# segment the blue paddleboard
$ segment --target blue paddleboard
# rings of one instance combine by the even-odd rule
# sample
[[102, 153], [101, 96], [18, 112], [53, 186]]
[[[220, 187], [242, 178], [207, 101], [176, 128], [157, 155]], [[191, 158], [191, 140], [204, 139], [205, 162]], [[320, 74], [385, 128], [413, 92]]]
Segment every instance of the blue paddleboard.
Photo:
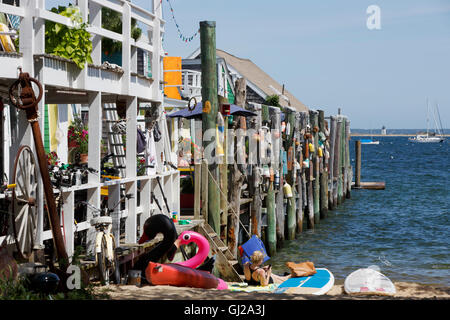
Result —
[[326, 293], [333, 287], [334, 283], [334, 276], [328, 269], [324, 268], [316, 268], [317, 273], [311, 276], [303, 277], [299, 277], [291, 278], [280, 284], [274, 292], [277, 293], [287, 293], [306, 294], [321, 295]]

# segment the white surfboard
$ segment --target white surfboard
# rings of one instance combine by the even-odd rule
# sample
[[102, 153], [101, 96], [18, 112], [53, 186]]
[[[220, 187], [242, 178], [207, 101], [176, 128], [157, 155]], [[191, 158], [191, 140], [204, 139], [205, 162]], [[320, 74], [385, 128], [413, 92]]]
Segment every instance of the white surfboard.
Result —
[[370, 268], [363, 268], [355, 271], [348, 275], [345, 280], [344, 285], [344, 289], [347, 294], [366, 294], [389, 295], [393, 295], [397, 292], [395, 286], [390, 279], [378, 271]]

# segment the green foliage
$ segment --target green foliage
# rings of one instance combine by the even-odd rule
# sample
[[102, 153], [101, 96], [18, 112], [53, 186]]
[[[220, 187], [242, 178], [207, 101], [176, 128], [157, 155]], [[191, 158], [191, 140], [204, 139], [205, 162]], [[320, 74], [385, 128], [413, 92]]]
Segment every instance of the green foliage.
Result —
[[281, 108], [281, 107], [279, 103], [279, 96], [275, 94], [274, 95], [268, 96], [266, 99], [266, 104], [270, 106], [273, 106]]
[[86, 31], [87, 25], [82, 20], [81, 14], [78, 7], [74, 7], [71, 5], [68, 7], [59, 6], [58, 8], [52, 8], [51, 11], [67, 17], [71, 19], [75, 26], [72, 28], [47, 20], [45, 23], [45, 53], [52, 54], [64, 58], [72, 60], [80, 69], [84, 68], [86, 62], [91, 63], [93, 62], [91, 57], [92, 49], [92, 43], [90, 40], [90, 33]]
[[[108, 289], [100, 291], [96, 291], [93, 284], [84, 285], [82, 281], [80, 289], [70, 290], [66, 292], [61, 292], [53, 294], [46, 294], [32, 291], [29, 289], [30, 285], [30, 280], [27, 278], [22, 276], [15, 280], [10, 277], [6, 279], [0, 278], [0, 300], [85, 300], [108, 299], [109, 297], [108, 292], [107, 294]], [[84, 249], [83, 247], [77, 245], [72, 260], [72, 264], [81, 267], [80, 260], [80, 256]]]
[[[102, 28], [121, 34], [122, 34], [122, 18], [120, 13], [111, 9], [102, 6]], [[102, 38], [102, 51], [109, 55], [122, 51], [122, 43], [108, 38]], [[131, 36], [136, 42], [142, 34], [142, 30], [136, 26], [137, 22], [136, 19], [131, 19]]]
[[42, 300], [42, 295], [32, 292], [27, 289], [29, 283], [29, 279], [21, 278], [17, 280], [13, 280], [12, 278], [4, 279], [0, 278], [0, 300]]

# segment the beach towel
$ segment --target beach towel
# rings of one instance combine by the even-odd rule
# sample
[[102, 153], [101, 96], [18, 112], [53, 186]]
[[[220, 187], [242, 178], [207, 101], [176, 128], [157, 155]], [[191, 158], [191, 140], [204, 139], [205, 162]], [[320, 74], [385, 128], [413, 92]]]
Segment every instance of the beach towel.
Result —
[[235, 292], [274, 292], [275, 290], [278, 286], [277, 284], [270, 284], [266, 286], [243, 286], [240, 284], [231, 284], [233, 285], [229, 285], [229, 290]]

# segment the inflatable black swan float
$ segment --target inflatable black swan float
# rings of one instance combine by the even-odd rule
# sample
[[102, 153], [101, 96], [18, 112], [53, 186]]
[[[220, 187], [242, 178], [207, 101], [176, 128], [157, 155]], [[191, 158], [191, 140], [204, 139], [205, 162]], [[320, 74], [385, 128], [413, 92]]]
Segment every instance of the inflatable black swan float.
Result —
[[[201, 234], [191, 231], [184, 231], [178, 236], [175, 225], [170, 218], [162, 214], [156, 214], [146, 220], [144, 224], [144, 232], [138, 243], [143, 243], [154, 239], [158, 233], [162, 233], [164, 239], [151, 250], [140, 257], [134, 267], [135, 269], [140, 270], [150, 284], [157, 285], [165, 285], [184, 286], [202, 288], [207, 288], [228, 289], [227, 285], [223, 280], [216, 277], [210, 273], [214, 265], [214, 258], [206, 259], [210, 249], [208, 241]], [[198, 247], [198, 251], [196, 255], [190, 259], [182, 262], [166, 264], [157, 263], [166, 254], [171, 262], [178, 248], [174, 241], [179, 240], [179, 245], [184, 245], [194, 242]]]

